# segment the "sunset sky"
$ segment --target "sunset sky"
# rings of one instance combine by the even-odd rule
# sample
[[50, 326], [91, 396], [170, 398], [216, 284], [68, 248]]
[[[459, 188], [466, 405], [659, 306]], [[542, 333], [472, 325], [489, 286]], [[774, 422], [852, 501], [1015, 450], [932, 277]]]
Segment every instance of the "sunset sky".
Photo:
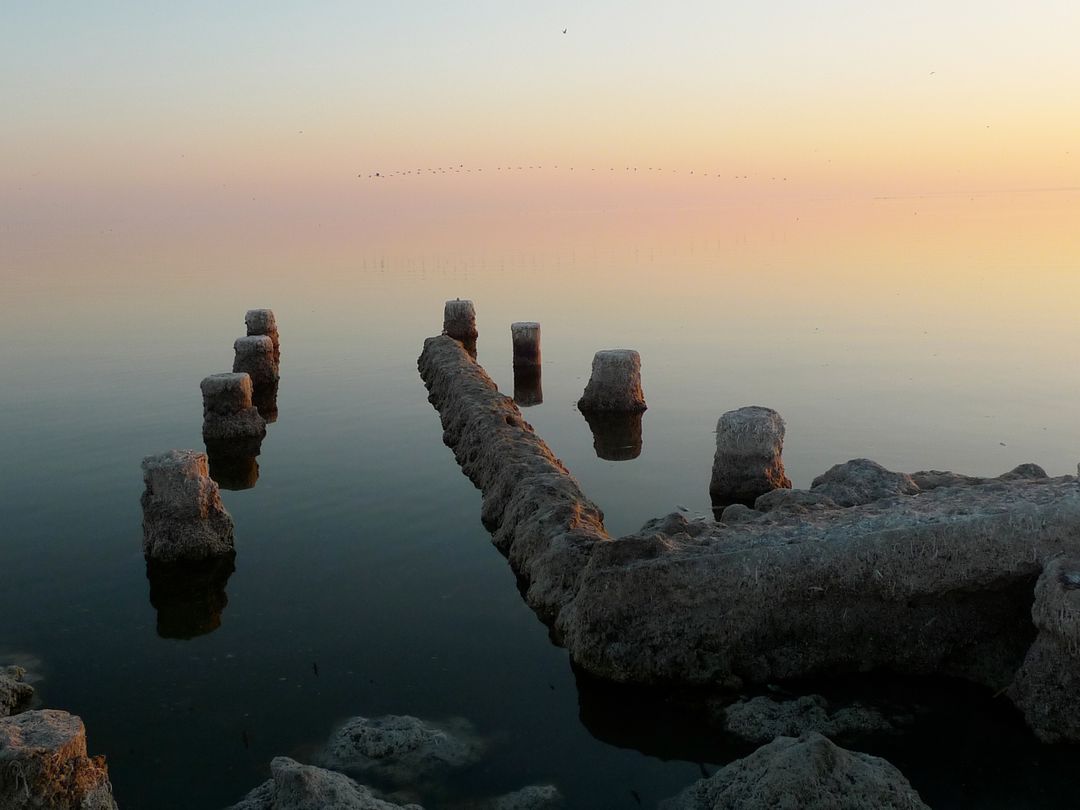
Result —
[[[1075, 53], [1080, 7], [1074, 0], [874, 3], [840, 2], [627, 4], [623, 2], [322, 2], [101, 2], [13, 2], [0, 11], [0, 65], [4, 123], [0, 136], [0, 213], [16, 219], [55, 216], [58, 206], [96, 212], [234, 204], [238, 199], [300, 197], [342, 207], [403, 206], [534, 192], [541, 199], [569, 191], [586, 199], [615, 172], [639, 171], [633, 187], [648, 195], [672, 187], [718, 196], [789, 192], [878, 194], [1080, 187], [1080, 60]], [[378, 182], [368, 175], [461, 166], [458, 176], [407, 175]]]

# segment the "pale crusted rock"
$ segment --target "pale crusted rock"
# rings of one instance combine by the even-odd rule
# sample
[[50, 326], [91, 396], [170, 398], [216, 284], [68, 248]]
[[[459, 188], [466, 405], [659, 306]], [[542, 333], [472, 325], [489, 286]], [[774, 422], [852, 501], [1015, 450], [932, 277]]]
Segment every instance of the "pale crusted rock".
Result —
[[723, 523], [732, 524], [746, 522], [759, 518], [765, 514], [740, 503], [735, 503], [727, 506], [723, 509], [718, 519]]
[[990, 478], [970, 476], [948, 471], [941, 471], [935, 470], [914, 472], [910, 476], [921, 492], [941, 487], [975, 486], [997, 481], [1036, 480], [1044, 479], [1048, 477], [1044, 469], [1037, 464], [1025, 463], [1018, 466], [996, 478]]
[[782, 456], [785, 433], [785, 422], [775, 410], [759, 406], [749, 406], [726, 412], [719, 418], [716, 429], [716, 444], [710, 484], [710, 494], [715, 509], [719, 510], [736, 502], [752, 507], [758, 497], [777, 489], [791, 487], [791, 483], [785, 473]]
[[248, 373], [234, 373], [212, 374], [201, 381], [200, 386], [203, 395], [204, 417], [202, 432], [204, 441], [262, 438], [266, 433], [266, 423], [253, 403], [253, 385]]
[[220, 499], [218, 485], [209, 477], [207, 454], [191, 450], [174, 450], [144, 458], [142, 464], [145, 490], [141, 498], [143, 513], [143, 549], [146, 557], [157, 561], [196, 560], [232, 553], [234, 549], [233, 524]]
[[467, 721], [456, 719], [437, 724], [429, 723], [412, 716], [387, 715], [379, 718], [353, 717], [331, 735], [319, 762], [327, 767], [347, 772], [368, 774], [400, 784], [410, 784], [430, 777], [434, 774], [461, 767], [476, 761], [484, 748]]
[[902, 495], [913, 495], [921, 491], [910, 475], [890, 471], [874, 461], [862, 458], [835, 465], [823, 474], [814, 479], [811, 486], [812, 492], [829, 497], [843, 508], [866, 504], [880, 499]]
[[674, 798], [661, 803], [660, 810], [929, 810], [904, 776], [886, 760], [841, 748], [818, 733], [810, 733], [797, 738], [781, 737], [744, 758], [728, 764], [710, 778], [699, 781]]
[[271, 779], [253, 790], [244, 799], [227, 810], [332, 810], [424, 810], [418, 804], [401, 805], [375, 797], [371, 790], [340, 773], [299, 763], [286, 757], [276, 757], [271, 762]]
[[779, 737], [796, 737], [812, 731], [831, 737], [853, 732], [886, 731], [895, 729], [894, 724], [876, 709], [856, 704], [849, 706], [831, 709], [826, 699], [819, 695], [807, 695], [795, 699], [779, 701], [763, 696], [730, 704], [723, 709], [723, 724], [728, 731], [751, 742], [764, 743]]
[[788, 511], [796, 512], [810, 510], [837, 509], [841, 508], [833, 499], [824, 493], [811, 490], [791, 489], [777, 489], [758, 497], [754, 503], [754, 509], [759, 512], [767, 513], [771, 512]]
[[13, 665], [0, 668], [0, 717], [5, 717], [16, 712], [30, 702], [34, 692], [33, 687], [22, 681], [27, 671], [22, 667]]
[[59, 710], [30, 710], [0, 720], [0, 806], [8, 810], [116, 810], [104, 757], [88, 757], [85, 728], [80, 718]]
[[1080, 557], [1062, 557], [1048, 562], [1035, 587], [1035, 598], [1030, 615], [1039, 633], [1028, 652], [1009, 690], [1010, 697], [1024, 713], [1027, 723], [1043, 742], [1080, 741]]
[[647, 407], [641, 385], [641, 359], [638, 352], [630, 349], [614, 349], [595, 352], [590, 378], [578, 403], [580, 412], [609, 412], [628, 413], [644, 411]]

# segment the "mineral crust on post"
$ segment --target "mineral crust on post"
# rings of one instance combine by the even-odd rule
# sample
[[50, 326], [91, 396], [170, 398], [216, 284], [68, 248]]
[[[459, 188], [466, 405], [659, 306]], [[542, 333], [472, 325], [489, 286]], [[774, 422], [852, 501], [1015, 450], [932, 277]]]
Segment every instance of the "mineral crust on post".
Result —
[[513, 322], [511, 326], [511, 331], [513, 355], [513, 365], [516, 369], [520, 367], [539, 367], [541, 363], [541, 337], [540, 324], [536, 322]]
[[245, 316], [246, 334], [250, 336], [266, 336], [271, 339], [273, 346], [273, 357], [276, 365], [280, 365], [280, 346], [279, 335], [275, 317], [272, 309], [255, 309], [247, 311]]
[[456, 340], [465, 343], [477, 340], [478, 335], [474, 305], [471, 300], [456, 299], [446, 301], [444, 307], [444, 314], [443, 333]]
[[234, 343], [234, 352], [233, 373], [247, 373], [250, 377], [255, 390], [276, 387], [279, 381], [278, 365], [275, 360], [274, 345], [270, 337], [264, 336], [247, 336], [236, 339]]
[[212, 374], [200, 382], [203, 398], [204, 418], [202, 431], [204, 440], [220, 440], [262, 438], [266, 433], [266, 422], [252, 403], [253, 387], [249, 374], [241, 372]]
[[716, 445], [710, 485], [710, 494], [714, 507], [720, 509], [731, 504], [741, 504], [752, 506], [758, 497], [773, 490], [792, 487], [786, 475], [782, 459], [785, 423], [775, 410], [759, 406], [749, 406], [726, 412], [719, 418], [716, 429]]
[[578, 403], [579, 410], [583, 412], [618, 412], [627, 413], [645, 411], [647, 407], [641, 385], [641, 359], [638, 351], [627, 349], [614, 349], [597, 351], [592, 362], [591, 375], [583, 394]]
[[162, 562], [205, 559], [234, 552], [233, 522], [221, 502], [218, 486], [209, 475], [207, 454], [192, 450], [172, 450], [161, 454], [144, 458], [142, 465], [145, 488], [141, 501], [143, 512], [143, 547], [145, 558]]

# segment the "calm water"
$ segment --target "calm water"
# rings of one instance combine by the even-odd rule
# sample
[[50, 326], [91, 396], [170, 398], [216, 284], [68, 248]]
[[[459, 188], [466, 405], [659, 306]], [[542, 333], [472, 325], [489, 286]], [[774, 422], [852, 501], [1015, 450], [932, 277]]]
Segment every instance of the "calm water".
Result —
[[[678, 506], [705, 513], [715, 420], [723, 411], [749, 403], [776, 407], [787, 420], [786, 464], [796, 487], [840, 460], [867, 455], [895, 470], [944, 469], [992, 475], [1033, 460], [1053, 474], [1073, 473], [1080, 458], [1080, 358], [1074, 303], [1080, 296], [1080, 194], [1065, 192], [873, 200], [794, 200], [755, 207], [549, 211], [425, 220], [410, 230], [298, 216], [284, 226], [191, 219], [165, 231], [140, 224], [8, 224], [0, 236], [0, 459], [0, 572], [0, 658], [36, 658], [40, 699], [83, 716], [94, 752], [105, 753], [121, 808], [215, 808], [231, 803], [264, 779], [272, 755], [307, 756], [345, 716], [391, 713], [468, 718], [491, 743], [488, 759], [452, 780], [428, 805], [551, 781], [580, 809], [649, 806], [748, 749], [708, 734], [678, 700], [581, 682], [520, 598], [511, 572], [479, 523], [480, 495], [457, 469], [414, 366], [424, 338], [440, 331], [443, 300], [470, 296], [479, 314], [479, 359], [503, 390], [511, 393], [509, 322], [536, 319], [544, 325], [543, 402], [525, 414], [605, 511], [610, 532], [625, 533]], [[283, 339], [279, 415], [263, 444], [255, 488], [222, 493], [236, 523], [237, 555], [219, 628], [189, 640], [160, 638], [141, 551], [140, 459], [169, 448], [201, 447], [200, 378], [228, 368], [246, 308], [273, 307]], [[923, 706], [909, 734], [864, 746], [893, 759], [934, 807], [1070, 807], [1067, 779], [1080, 762], [1069, 748], [1038, 747], [1007, 708], [974, 690], [884, 683], [877, 694]], [[575, 409], [595, 349], [638, 348], [648, 402], [640, 457], [619, 463], [597, 459], [588, 426]]]

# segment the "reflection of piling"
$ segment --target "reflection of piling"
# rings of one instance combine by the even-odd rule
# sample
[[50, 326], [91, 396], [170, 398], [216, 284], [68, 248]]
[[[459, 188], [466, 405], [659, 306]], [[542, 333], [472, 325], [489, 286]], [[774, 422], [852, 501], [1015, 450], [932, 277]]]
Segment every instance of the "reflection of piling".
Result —
[[444, 311], [444, 324], [443, 331], [447, 335], [466, 344], [477, 341], [478, 335], [476, 324], [476, 317], [473, 302], [469, 300], [456, 299], [445, 302]]
[[221, 489], [235, 491], [250, 489], [257, 483], [259, 475], [259, 466], [256, 460], [261, 451], [261, 438], [256, 438], [222, 440], [206, 440], [206, 450], [208, 458], [209, 474]]
[[647, 409], [641, 385], [641, 360], [637, 351], [625, 349], [598, 351], [594, 356], [590, 379], [578, 404], [579, 410], [583, 412], [639, 412]]
[[150, 585], [149, 603], [157, 610], [157, 634], [163, 638], [187, 639], [210, 633], [221, 625], [222, 614], [227, 604], [226, 584], [234, 569], [234, 555], [230, 554], [217, 558], [194, 563], [160, 563], [150, 560], [147, 565], [147, 575]]
[[141, 501], [143, 512], [143, 549], [146, 557], [157, 561], [198, 560], [234, 553], [233, 521], [221, 503], [218, 485], [209, 477], [207, 455], [193, 450], [174, 450], [143, 459], [142, 466], [145, 488]]
[[517, 405], [524, 407], [539, 405], [543, 402], [541, 371], [540, 366], [519, 366], [515, 365], [513, 370], [514, 376], [514, 400]]
[[222, 373], [208, 376], [202, 380], [200, 387], [202, 392], [204, 409], [203, 434], [204, 440], [223, 440], [241, 438], [260, 438], [266, 434], [266, 423], [252, 402], [253, 388], [251, 378], [247, 373]]
[[279, 336], [275, 318], [273, 311], [269, 309], [255, 309], [247, 311], [245, 318], [245, 322], [248, 336], [265, 336], [270, 337], [273, 345], [273, 357], [275, 365], [280, 365], [280, 351]]
[[643, 447], [642, 432], [642, 423], [643, 415], [641, 411], [628, 413], [598, 412], [585, 411], [583, 414], [592, 432], [594, 441], [594, 449], [598, 458], [605, 460], [616, 461], [632, 460], [640, 456]]
[[277, 399], [279, 383], [275, 382], [254, 388], [252, 398], [253, 404], [267, 424], [276, 423], [278, 416], [278, 410]]
[[782, 457], [785, 428], [784, 421], [775, 410], [758, 406], [749, 406], [726, 412], [718, 420], [716, 432], [716, 448], [710, 486], [710, 492], [714, 509], [718, 510], [730, 504], [739, 503], [752, 507], [758, 497], [775, 489], [792, 487], [785, 473]]
[[513, 363], [515, 370], [521, 367], [539, 367], [541, 363], [541, 341], [540, 324], [535, 322], [516, 322], [511, 324], [511, 330], [513, 353]]

